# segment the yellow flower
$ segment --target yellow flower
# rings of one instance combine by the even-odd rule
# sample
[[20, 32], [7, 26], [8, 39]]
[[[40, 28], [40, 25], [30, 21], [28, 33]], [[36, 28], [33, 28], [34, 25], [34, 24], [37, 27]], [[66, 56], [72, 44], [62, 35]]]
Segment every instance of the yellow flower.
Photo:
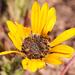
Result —
[[38, 69], [40, 69], [44, 67], [45, 65], [46, 67], [46, 63], [56, 65], [63, 64], [64, 62], [60, 59], [65, 58], [71, 58], [74, 52], [75, 52], [73, 48], [69, 46], [64, 44], [60, 44], [66, 40], [70, 39], [71, 37], [75, 36], [75, 28], [72, 28], [65, 31], [58, 36], [52, 41], [51, 42], [48, 38], [48, 33], [51, 32], [55, 24], [56, 20], [56, 12], [54, 7], [49, 8], [47, 3], [44, 3], [42, 7], [40, 9], [40, 5], [35, 1], [32, 7], [31, 18], [31, 27], [24, 27], [23, 25], [19, 24], [16, 22], [15, 23], [11, 21], [7, 21], [7, 25], [9, 29], [9, 33], [8, 34], [13, 43], [17, 49], [18, 50], [16, 50], [1, 52], [0, 55], [13, 53], [17, 53], [24, 57], [24, 60], [23, 58], [22, 63], [23, 69], [28, 70], [32, 72], [34, 72]]

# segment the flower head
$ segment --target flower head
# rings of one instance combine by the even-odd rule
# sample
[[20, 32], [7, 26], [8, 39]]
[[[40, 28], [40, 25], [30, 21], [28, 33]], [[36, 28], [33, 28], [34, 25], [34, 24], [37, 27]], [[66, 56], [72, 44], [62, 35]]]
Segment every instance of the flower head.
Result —
[[60, 59], [63, 58], [71, 58], [74, 52], [74, 50], [71, 46], [60, 44], [66, 40], [70, 39], [71, 37], [75, 36], [75, 28], [72, 28], [65, 31], [58, 36], [52, 41], [50, 39], [48, 33], [51, 32], [55, 24], [56, 20], [56, 11], [54, 7], [49, 8], [47, 3], [44, 3], [42, 7], [40, 7], [39, 3], [35, 1], [32, 7], [31, 18], [31, 27], [24, 27], [23, 25], [19, 24], [16, 22], [15, 23], [11, 21], [7, 21], [7, 25], [9, 29], [9, 33], [8, 34], [13, 43], [17, 49], [17, 52], [16, 50], [10, 51], [1, 52], [0, 55], [13, 53], [17, 53], [21, 55], [22, 56], [24, 56], [24, 59], [22, 61], [22, 65], [24, 69], [34, 72], [38, 69], [42, 68], [47, 65], [46, 64], [46, 63], [51, 64], [57, 65], [65, 63]]

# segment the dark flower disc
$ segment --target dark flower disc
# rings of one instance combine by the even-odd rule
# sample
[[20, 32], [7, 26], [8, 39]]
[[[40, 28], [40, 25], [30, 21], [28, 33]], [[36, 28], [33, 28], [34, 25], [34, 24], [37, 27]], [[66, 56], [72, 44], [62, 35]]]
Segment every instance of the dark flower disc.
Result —
[[50, 46], [48, 44], [49, 40], [48, 42], [48, 39], [41, 36], [33, 35], [33, 36], [25, 38], [22, 45], [22, 50], [26, 55], [29, 59], [37, 59], [45, 57], [45, 55], [49, 54], [50, 53], [49, 48], [50, 50]]

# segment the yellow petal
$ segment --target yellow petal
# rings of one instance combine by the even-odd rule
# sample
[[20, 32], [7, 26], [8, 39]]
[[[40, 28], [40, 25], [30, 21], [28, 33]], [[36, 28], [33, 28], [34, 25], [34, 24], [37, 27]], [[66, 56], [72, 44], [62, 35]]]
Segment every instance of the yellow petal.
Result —
[[43, 59], [43, 60], [47, 63], [56, 65], [63, 64], [63, 63], [62, 59], [65, 58], [71, 58], [73, 56], [69, 54], [63, 54], [57, 53], [53, 53], [48, 55]]
[[24, 57], [26, 55], [24, 53], [14, 50], [10, 51], [8, 51], [0, 52], [0, 55], [5, 55], [15, 53], [20, 55]]
[[21, 50], [21, 46], [24, 39], [30, 35], [31, 31], [32, 30], [28, 27], [23, 27], [23, 25], [16, 23], [18, 22], [13, 23], [12, 21], [7, 21], [7, 25], [9, 29], [10, 32], [8, 34], [11, 39], [12, 40], [14, 44], [17, 49]]
[[37, 28], [39, 20], [40, 8], [40, 6], [37, 1], [35, 1], [32, 7], [31, 18], [31, 22], [32, 32], [33, 34], [37, 34]]
[[66, 40], [70, 39], [71, 37], [75, 36], [75, 28], [70, 28], [72, 29], [69, 29], [60, 34], [57, 38], [56, 36], [56, 39], [51, 42], [50, 45], [50, 46], [54, 46], [59, 44], [65, 41]]
[[67, 45], [59, 45], [57, 46], [56, 46], [52, 48], [51, 48], [50, 52], [58, 53], [69, 54], [73, 54], [75, 51], [73, 48]]
[[9, 31], [8, 35], [17, 49], [21, 50], [22, 41], [17, 35], [16, 33], [16, 35], [10, 32]]
[[30, 35], [31, 29], [28, 27], [24, 27], [23, 25], [16, 23], [18, 22], [13, 23], [12, 21], [7, 21], [7, 25], [9, 29], [9, 31], [13, 33], [14, 35], [18, 35], [19, 39], [23, 39], [22, 40]]
[[31, 61], [27, 58], [26, 58], [22, 60], [22, 63], [23, 69], [26, 69], [24, 70], [28, 69], [28, 62]]
[[23, 40], [31, 34], [31, 28], [27, 27], [22, 26], [24, 25], [18, 24], [16, 21], [16, 24], [18, 35], [20, 35], [20, 38]]
[[17, 31], [17, 29], [15, 23], [13, 23], [13, 22], [9, 20], [6, 22], [8, 27], [9, 31], [14, 33], [14, 35]]
[[56, 22], [56, 11], [54, 7], [53, 7], [49, 9], [47, 18], [46, 18], [47, 20], [46, 24], [43, 29], [42, 34], [43, 35], [45, 35], [43, 36], [47, 35], [48, 32], [51, 32]]
[[47, 19], [48, 12], [49, 8], [47, 3], [44, 3], [41, 9], [40, 14], [39, 22], [38, 27], [35, 28], [38, 28], [38, 33], [40, 33], [41, 35], [42, 30], [46, 23]]
[[43, 60], [37, 59], [31, 59], [31, 60], [27, 58], [26, 58], [22, 60], [22, 63], [23, 69], [28, 70], [32, 72], [34, 72], [38, 70], [39, 69], [43, 68], [45, 66], [45, 62], [41, 61]]

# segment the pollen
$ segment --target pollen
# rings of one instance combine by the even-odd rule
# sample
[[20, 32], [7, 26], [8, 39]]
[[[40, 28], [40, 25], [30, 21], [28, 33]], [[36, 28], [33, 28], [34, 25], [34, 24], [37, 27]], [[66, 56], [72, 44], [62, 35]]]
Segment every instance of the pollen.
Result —
[[24, 52], [26, 56], [30, 59], [39, 59], [45, 57], [45, 55], [50, 54], [50, 49], [49, 51], [50, 47], [48, 44], [49, 40], [46, 38], [42, 36], [33, 35], [33, 36], [25, 38], [22, 44], [22, 52]]

